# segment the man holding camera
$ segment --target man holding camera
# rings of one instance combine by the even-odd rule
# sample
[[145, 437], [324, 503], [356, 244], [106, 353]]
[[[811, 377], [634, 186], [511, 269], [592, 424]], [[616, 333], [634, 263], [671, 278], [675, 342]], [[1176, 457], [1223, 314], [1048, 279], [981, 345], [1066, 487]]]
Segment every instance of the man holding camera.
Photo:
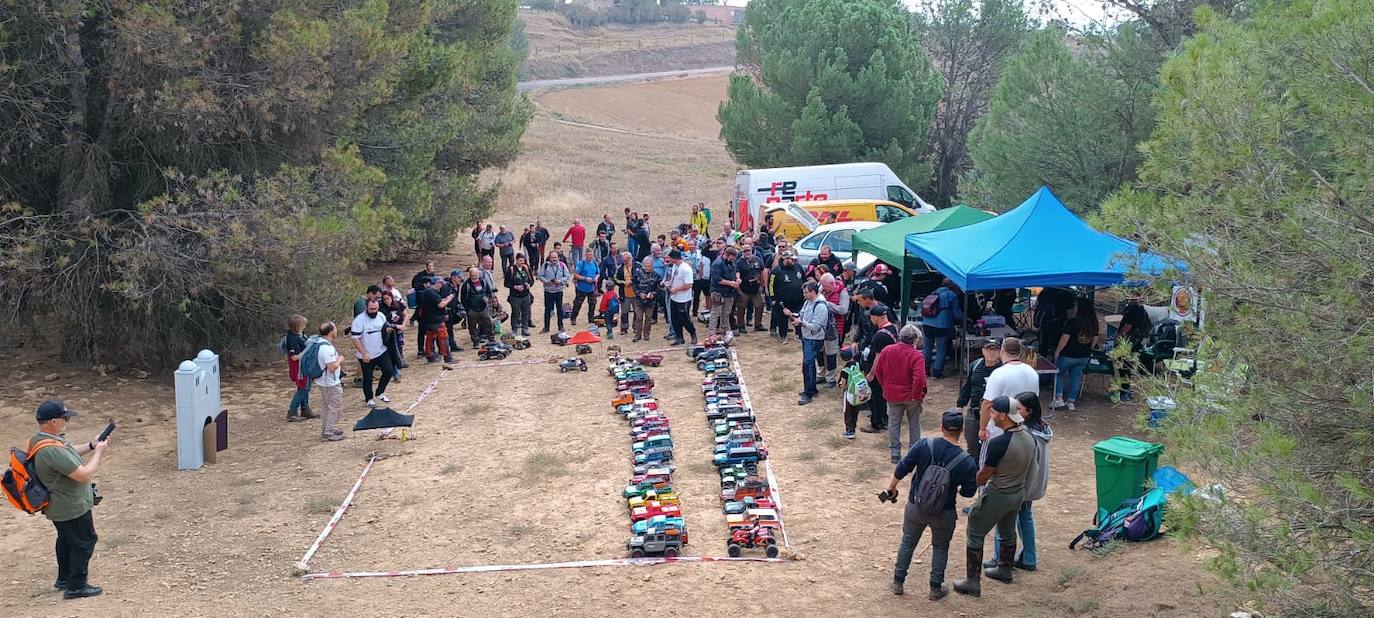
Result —
[[[62, 401], [47, 400], [38, 407], [36, 417], [39, 429], [30, 442], [30, 451], [42, 441], [56, 441], [40, 448], [34, 455], [35, 474], [49, 491], [49, 502], [43, 512], [57, 530], [56, 553], [58, 572], [54, 587], [63, 591], [64, 600], [101, 595], [102, 589], [88, 584], [88, 566], [98, 538], [93, 525], [92, 509], [97, 501], [92, 480], [109, 441], [108, 437], [74, 446], [69, 443], [64, 435], [70, 418], [76, 416], [76, 412], [67, 409]], [[92, 453], [90, 461], [83, 464], [82, 455]]]
[[[896, 500], [898, 483], [908, 475], [912, 475], [911, 488], [905, 507], [902, 538], [894, 568], [893, 593], [899, 595], [904, 594], [904, 584], [913, 554], [926, 528], [931, 530], [933, 551], [931, 564], [929, 600], [938, 600], [949, 594], [944, 579], [950, 545], [956, 526], [956, 494], [971, 498], [976, 492], [976, 462], [960, 449], [959, 440], [964, 424], [963, 414], [958, 409], [944, 412], [941, 421], [941, 436], [924, 438], [916, 442], [899, 462], [885, 491], [880, 494], [880, 500], [887, 499]], [[945, 468], [948, 481], [939, 513], [922, 513], [917, 502], [918, 492], [927, 472], [933, 466]]]

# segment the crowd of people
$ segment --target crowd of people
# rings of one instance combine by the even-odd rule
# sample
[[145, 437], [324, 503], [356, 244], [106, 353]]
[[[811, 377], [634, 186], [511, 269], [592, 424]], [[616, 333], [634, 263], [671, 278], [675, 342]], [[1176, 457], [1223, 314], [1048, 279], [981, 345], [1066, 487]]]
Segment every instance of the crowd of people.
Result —
[[[810, 405], [828, 388], [839, 394], [860, 379], [868, 386], [866, 402], [839, 396], [846, 440], [859, 432], [886, 433], [894, 473], [886, 492], [895, 496], [901, 479], [912, 477], [892, 587], [901, 595], [914, 548], [927, 527], [934, 539], [929, 598], [945, 597], [944, 573], [957, 516], [957, 497], [981, 496], [967, 512], [966, 577], [953, 585], [954, 591], [977, 596], [982, 575], [1010, 583], [1014, 569], [1036, 570], [1037, 561], [1032, 504], [1046, 493], [1050, 428], [1039, 403], [1039, 375], [1023, 361], [1020, 339], [991, 340], [968, 368], [954, 408], [941, 414], [939, 435], [921, 436], [920, 418], [930, 382], [944, 377], [950, 344], [965, 316], [965, 295], [946, 279], [918, 305], [921, 324], [901, 324], [888, 283], [894, 269], [880, 262], [857, 280], [855, 266], [822, 247], [818, 256], [803, 264], [786, 238], [776, 233], [770, 216], [756, 232], [734, 230], [732, 219], [711, 235], [711, 215], [704, 205], [694, 206], [688, 221], [655, 233], [648, 214], [625, 209], [622, 223], [606, 213], [591, 232], [576, 218], [558, 240], [538, 219], [516, 234], [503, 225], [478, 224], [471, 230], [477, 265], [440, 275], [431, 261], [411, 279], [411, 290], [403, 293], [388, 275], [358, 298], [346, 336], [351, 338], [363, 400], [369, 408], [388, 402], [387, 387], [401, 378], [406, 324], [416, 323], [415, 358], [449, 363], [463, 349], [455, 334], [465, 324], [472, 347], [492, 341], [501, 328], [520, 338], [531, 336], [535, 287], [543, 293], [542, 333], [593, 323], [605, 337], [632, 336], [632, 342], [651, 341], [661, 318], [669, 346], [697, 342], [700, 332], [739, 339], [764, 331], [781, 343], [800, 342], [801, 382], [798, 405]], [[322, 440], [343, 439], [336, 427], [342, 403], [343, 365], [334, 346], [336, 325], [321, 323], [316, 337], [305, 337], [306, 318], [292, 315], [283, 345], [294, 390], [288, 409], [288, 421], [322, 418]], [[1069, 309], [1055, 327], [1055, 360], [1083, 358], [1082, 342], [1098, 333], [1090, 305]], [[1055, 404], [1074, 405], [1080, 382], [1070, 377], [1055, 393]], [[934, 503], [921, 485], [936, 468], [943, 488]], [[310, 360], [320, 366], [314, 378], [303, 369], [307, 349], [315, 341], [323, 346]], [[321, 414], [316, 415], [310, 405], [311, 383], [322, 386]], [[984, 563], [984, 540], [994, 532], [995, 556]], [[859, 418], [866, 409], [868, 422], [860, 429]]]

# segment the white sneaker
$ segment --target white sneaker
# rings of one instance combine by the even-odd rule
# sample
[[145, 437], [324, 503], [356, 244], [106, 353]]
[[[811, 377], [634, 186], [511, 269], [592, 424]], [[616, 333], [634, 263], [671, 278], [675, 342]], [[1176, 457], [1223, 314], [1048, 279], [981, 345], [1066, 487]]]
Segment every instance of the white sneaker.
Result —
[[388, 395], [383, 394], [381, 394], [376, 397], [383, 402], [387, 402], [387, 403], [391, 402], [391, 400]]
[[1065, 407], [1065, 401], [1059, 398], [1055, 398], [1052, 402], [1051, 407], [1053, 409], [1057, 409]]
[[366, 402], [367, 407], [372, 408], [376, 408], [377, 404], [375, 399], [371, 399]]
[[1076, 407], [1075, 402], [1071, 401], [1070, 401], [1066, 403], [1067, 407], [1067, 411], [1075, 411]]

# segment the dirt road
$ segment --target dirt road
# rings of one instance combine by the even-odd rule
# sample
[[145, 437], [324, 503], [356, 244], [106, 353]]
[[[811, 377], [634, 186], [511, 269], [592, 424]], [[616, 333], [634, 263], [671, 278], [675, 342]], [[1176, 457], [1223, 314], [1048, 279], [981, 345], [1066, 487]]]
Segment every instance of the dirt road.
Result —
[[518, 84], [519, 91], [524, 92], [582, 86], [644, 81], [656, 79], [699, 76], [727, 73], [734, 69], [730, 66], [716, 67], [619, 75], [598, 76], [525, 81]]

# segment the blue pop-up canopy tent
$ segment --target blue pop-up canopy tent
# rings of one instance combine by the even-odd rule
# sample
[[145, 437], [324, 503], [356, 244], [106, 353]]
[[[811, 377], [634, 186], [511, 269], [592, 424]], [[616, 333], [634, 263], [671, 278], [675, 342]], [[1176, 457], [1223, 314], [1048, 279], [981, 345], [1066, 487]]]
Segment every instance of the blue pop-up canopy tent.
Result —
[[1064, 206], [1047, 187], [1043, 187], [1012, 211], [979, 223], [948, 230], [908, 235], [905, 240], [908, 252], [921, 258], [933, 269], [938, 270], [966, 292], [1037, 286], [1089, 286], [1102, 287], [1124, 284], [1128, 268], [1135, 266], [1147, 274], [1157, 274], [1166, 268], [1168, 262], [1156, 255], [1140, 252], [1135, 244], [1116, 236], [1093, 229]]

